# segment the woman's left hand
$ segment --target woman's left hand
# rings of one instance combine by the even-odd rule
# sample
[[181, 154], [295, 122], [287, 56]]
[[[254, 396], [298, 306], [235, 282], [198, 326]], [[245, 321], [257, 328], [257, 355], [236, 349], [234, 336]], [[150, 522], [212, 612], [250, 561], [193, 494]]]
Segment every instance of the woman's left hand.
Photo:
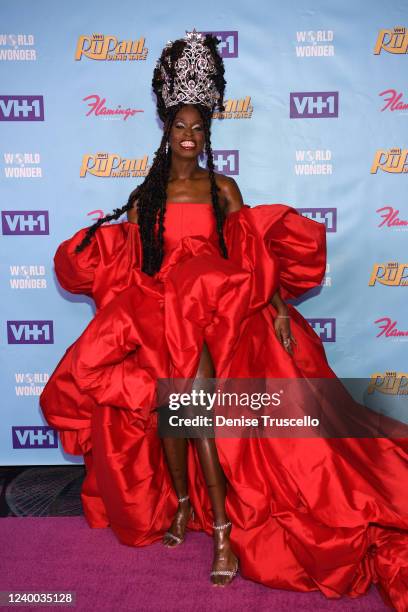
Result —
[[283, 314], [278, 312], [275, 319], [274, 324], [275, 332], [278, 339], [286, 351], [291, 355], [293, 355], [293, 344], [296, 345], [296, 341], [291, 332], [290, 321], [290, 317], [287, 313]]

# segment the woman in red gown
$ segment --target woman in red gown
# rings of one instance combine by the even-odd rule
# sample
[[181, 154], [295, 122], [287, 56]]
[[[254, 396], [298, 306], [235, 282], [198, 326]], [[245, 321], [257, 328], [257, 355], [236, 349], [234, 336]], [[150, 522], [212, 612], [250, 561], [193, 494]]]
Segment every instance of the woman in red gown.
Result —
[[[217, 104], [221, 110], [225, 83], [222, 62], [213, 37], [193, 33], [165, 47], [152, 80], [164, 126], [162, 141], [146, 180], [130, 195], [128, 203], [91, 227], [82, 229], [59, 246], [54, 259], [57, 278], [64, 289], [93, 297], [97, 314], [76, 342], [67, 349], [41, 395], [40, 404], [46, 421], [58, 430], [65, 452], [84, 456], [86, 474], [81, 495], [85, 516], [91, 528], [111, 527], [122, 543], [138, 547], [161, 539], [166, 546], [182, 545], [187, 527], [214, 535], [214, 558], [211, 576], [214, 585], [225, 585], [234, 578], [239, 558], [241, 575], [272, 587], [305, 591], [319, 590], [329, 598], [366, 593], [372, 581], [377, 584], [385, 600], [401, 612], [408, 609], [408, 498], [406, 491], [408, 453], [406, 441], [381, 438], [161, 438], [157, 435], [157, 378], [191, 378], [204, 387], [207, 378], [336, 378], [328, 364], [321, 341], [299, 312], [284, 300], [299, 296], [322, 282], [326, 263], [325, 229], [284, 204], [245, 206], [235, 181], [214, 173], [210, 136], [211, 115]], [[103, 222], [118, 218], [127, 210], [129, 221], [100, 227]], [[205, 148], [208, 170], [198, 167], [198, 157]]]

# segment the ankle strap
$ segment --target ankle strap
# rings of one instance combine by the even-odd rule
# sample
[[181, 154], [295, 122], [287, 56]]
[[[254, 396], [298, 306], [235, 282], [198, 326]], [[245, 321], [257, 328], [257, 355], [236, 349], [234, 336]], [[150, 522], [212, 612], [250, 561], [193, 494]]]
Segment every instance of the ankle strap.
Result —
[[179, 498], [178, 497], [178, 502], [183, 502], [189, 499], [189, 495], [186, 495], [186, 496]]
[[213, 529], [217, 530], [221, 530], [226, 528], [232, 525], [231, 521], [228, 521], [227, 523], [219, 525], [215, 525], [217, 524], [213, 523]]

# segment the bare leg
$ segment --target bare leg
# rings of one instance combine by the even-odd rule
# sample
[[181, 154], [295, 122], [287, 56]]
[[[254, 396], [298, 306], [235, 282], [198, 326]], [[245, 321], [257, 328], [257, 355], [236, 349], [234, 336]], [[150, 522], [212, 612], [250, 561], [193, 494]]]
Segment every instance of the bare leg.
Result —
[[[223, 525], [229, 521], [225, 511], [226, 479], [219, 461], [215, 440], [208, 438], [196, 438], [195, 442], [201, 466], [205, 477], [213, 512], [215, 525]], [[213, 570], [234, 570], [238, 561], [231, 548], [229, 536], [231, 528], [214, 530], [214, 551]], [[195, 388], [209, 388], [206, 379], [215, 377], [213, 362], [207, 346], [204, 342], [198, 370], [193, 384]], [[212, 576], [212, 581], [215, 586], [223, 586], [232, 580], [230, 576]]]
[[[172, 479], [174, 488], [179, 499], [187, 496], [187, 475], [186, 464], [187, 442], [186, 438], [163, 438], [163, 445], [167, 462]], [[184, 536], [187, 523], [191, 514], [192, 507], [188, 498], [187, 500], [180, 502], [178, 508], [171, 525], [168, 531], [182, 540]], [[163, 538], [163, 544], [169, 547], [175, 547], [179, 542], [166, 533]]]

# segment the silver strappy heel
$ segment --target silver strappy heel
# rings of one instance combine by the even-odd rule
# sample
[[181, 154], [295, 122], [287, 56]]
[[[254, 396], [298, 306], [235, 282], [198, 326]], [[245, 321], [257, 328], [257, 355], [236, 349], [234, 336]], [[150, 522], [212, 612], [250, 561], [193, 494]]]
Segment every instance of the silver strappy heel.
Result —
[[[235, 569], [231, 570], [214, 570], [210, 572], [210, 576], [228, 576], [232, 579], [226, 584], [229, 584], [236, 575], [238, 571], [239, 566], [239, 562], [237, 558]], [[227, 528], [231, 526], [232, 524], [230, 520], [226, 523], [221, 525], [215, 525], [213, 522], [213, 529], [218, 530], [222, 530]]]
[[[179, 537], [169, 531], [166, 531], [164, 535], [168, 536], [172, 539], [178, 544], [175, 545], [181, 545], [184, 541], [184, 537], [182, 538]], [[189, 495], [187, 495], [181, 498], [178, 498], [178, 502], [181, 503], [185, 501], [189, 500]], [[190, 516], [194, 521], [194, 510], [191, 506], [191, 512]]]

